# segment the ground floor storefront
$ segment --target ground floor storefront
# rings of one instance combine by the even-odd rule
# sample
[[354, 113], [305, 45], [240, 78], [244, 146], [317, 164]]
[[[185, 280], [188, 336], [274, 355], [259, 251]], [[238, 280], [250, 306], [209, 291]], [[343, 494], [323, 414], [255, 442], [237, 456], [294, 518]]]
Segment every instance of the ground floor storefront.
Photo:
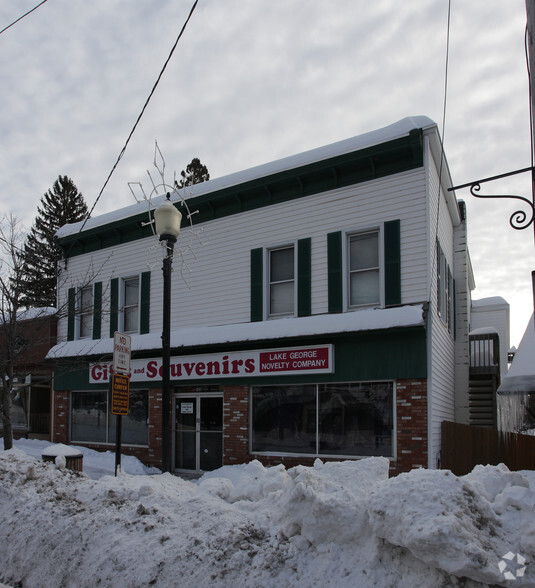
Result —
[[[247, 344], [176, 353], [171, 359], [170, 439], [162, 439], [161, 358], [152, 350], [133, 358], [132, 365], [129, 414], [122, 417], [122, 452], [138, 456], [147, 465], [161, 466], [163, 444], [168, 443], [173, 471], [197, 473], [258, 459], [266, 465], [284, 464], [289, 467], [299, 464], [310, 465], [318, 458], [325, 460], [354, 459], [371, 456], [383, 456], [390, 459], [392, 474], [427, 466], [428, 402], [425, 353], [425, 331], [421, 329], [402, 329], [396, 332], [356, 334], [311, 340], [265, 341], [261, 347]], [[115, 449], [116, 417], [111, 414], [109, 385], [110, 365], [107, 361], [93, 362], [89, 359], [85, 367], [69, 368], [68, 363], [57, 373], [54, 406], [54, 442], [77, 443], [103, 450]]]

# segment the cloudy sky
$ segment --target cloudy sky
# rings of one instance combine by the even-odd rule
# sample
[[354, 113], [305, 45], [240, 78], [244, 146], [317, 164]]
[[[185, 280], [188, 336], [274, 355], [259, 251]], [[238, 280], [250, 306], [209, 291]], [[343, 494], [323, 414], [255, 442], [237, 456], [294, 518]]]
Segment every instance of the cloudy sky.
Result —
[[[147, 172], [153, 168], [155, 139], [164, 155], [169, 180], [197, 156], [207, 165], [213, 178], [370, 131], [411, 115], [428, 115], [442, 128], [448, 10], [448, 0], [329, 0], [201, 0], [126, 151], [96, 207], [95, 215], [135, 202], [126, 183], [139, 181], [149, 188]], [[193, 0], [51, 0], [0, 35], [0, 195], [2, 212], [13, 212], [30, 227], [40, 199], [60, 174], [71, 176], [91, 208], [115, 162], [192, 7]], [[447, 96], [444, 141], [453, 181], [456, 185], [530, 166], [529, 99], [524, 43], [526, 17], [524, 0], [452, 0]], [[511, 305], [511, 344], [518, 344], [532, 310], [531, 269], [535, 269], [533, 230], [515, 231], [509, 227], [509, 216], [518, 208], [513, 201], [477, 200], [466, 190], [456, 194], [467, 202], [470, 248], [477, 286], [473, 298], [502, 295]], [[486, 193], [531, 195], [529, 174], [485, 185]], [[0, 3], [0, 30], [38, 4], [38, 0]]]

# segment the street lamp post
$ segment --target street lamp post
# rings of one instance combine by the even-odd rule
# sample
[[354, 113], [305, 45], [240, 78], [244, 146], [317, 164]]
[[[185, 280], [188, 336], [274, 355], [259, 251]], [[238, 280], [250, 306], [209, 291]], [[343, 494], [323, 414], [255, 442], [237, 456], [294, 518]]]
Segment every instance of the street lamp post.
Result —
[[155, 229], [160, 241], [165, 241], [165, 255], [163, 261], [163, 311], [162, 344], [162, 418], [161, 423], [162, 435], [162, 472], [170, 472], [170, 368], [170, 333], [171, 311], [171, 276], [174, 245], [179, 234], [182, 215], [170, 201], [170, 193], [167, 193], [167, 199], [154, 210]]

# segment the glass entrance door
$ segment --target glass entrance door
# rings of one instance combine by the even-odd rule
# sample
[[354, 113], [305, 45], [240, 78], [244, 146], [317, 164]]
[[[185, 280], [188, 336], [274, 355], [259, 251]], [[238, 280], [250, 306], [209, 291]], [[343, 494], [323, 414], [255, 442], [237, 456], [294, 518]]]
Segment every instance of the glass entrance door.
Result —
[[188, 395], [188, 396], [176, 395], [175, 402], [175, 469], [180, 470], [199, 471], [210, 471], [222, 467], [223, 429], [223, 400], [221, 396]]

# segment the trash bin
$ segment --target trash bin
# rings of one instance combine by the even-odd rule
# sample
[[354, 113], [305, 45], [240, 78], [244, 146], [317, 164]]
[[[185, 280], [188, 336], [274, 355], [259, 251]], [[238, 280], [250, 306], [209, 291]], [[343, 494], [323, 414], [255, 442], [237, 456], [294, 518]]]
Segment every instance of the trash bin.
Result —
[[42, 456], [43, 461], [56, 463], [58, 465], [61, 458], [65, 458], [65, 467], [74, 471], [83, 471], [83, 455], [77, 448], [61, 444], [57, 444], [46, 447], [43, 451]]

